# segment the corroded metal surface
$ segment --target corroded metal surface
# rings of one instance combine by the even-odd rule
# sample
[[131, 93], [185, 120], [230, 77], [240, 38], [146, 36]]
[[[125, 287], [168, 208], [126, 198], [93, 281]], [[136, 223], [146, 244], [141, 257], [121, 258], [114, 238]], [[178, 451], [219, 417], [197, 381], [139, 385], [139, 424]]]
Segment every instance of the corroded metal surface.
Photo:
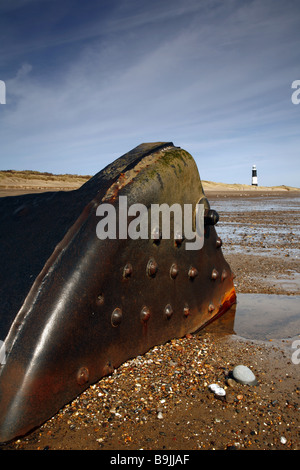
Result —
[[[2, 270], [0, 282], [1, 296], [0, 327], [0, 339], [5, 341], [5, 362], [0, 369], [0, 441], [4, 442], [26, 433], [41, 424], [90, 385], [130, 358], [144, 353], [153, 346], [198, 330], [225, 312], [235, 301], [232, 272], [222, 253], [221, 242], [214, 227], [219, 215], [211, 210], [204, 193], [196, 165], [190, 154], [170, 143], [141, 144], [121, 157], [96, 175], [77, 191], [49, 193], [2, 198], [0, 202], [1, 227], [0, 231]], [[151, 204], [197, 204], [200, 200], [206, 206], [204, 246], [199, 250], [185, 250], [186, 239], [126, 239], [99, 239], [95, 231], [98, 223], [97, 208], [102, 203], [112, 204], [118, 210], [121, 196], [127, 196], [128, 204], [140, 203], [149, 208]]]

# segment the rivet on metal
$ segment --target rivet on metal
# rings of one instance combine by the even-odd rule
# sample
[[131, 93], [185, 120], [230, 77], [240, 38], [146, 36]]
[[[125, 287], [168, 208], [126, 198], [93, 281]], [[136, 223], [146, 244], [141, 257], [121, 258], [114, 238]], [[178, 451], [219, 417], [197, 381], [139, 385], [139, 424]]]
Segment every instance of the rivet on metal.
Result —
[[150, 313], [150, 309], [148, 307], [144, 306], [141, 311], [140, 313], [140, 317], [142, 322], [145, 323], [149, 320], [151, 315]]
[[198, 274], [198, 270], [196, 268], [192, 267], [191, 266], [188, 272], [188, 275], [190, 279], [194, 279]]
[[161, 230], [160, 231], [159, 227], [156, 227], [152, 230], [151, 237], [153, 239], [153, 243], [158, 244], [159, 244], [162, 237]]
[[222, 241], [220, 237], [218, 237], [216, 241], [216, 247], [219, 248], [222, 246]]
[[133, 269], [131, 264], [129, 263], [127, 264], [126, 264], [123, 270], [123, 277], [125, 278], [129, 278], [131, 276]]
[[211, 313], [215, 310], [215, 306], [212, 304], [211, 303], [208, 307], [208, 311]]
[[184, 239], [183, 235], [182, 234], [182, 233], [177, 232], [174, 237], [175, 244], [177, 247], [181, 245]]
[[214, 268], [212, 271], [211, 277], [214, 281], [215, 280], [219, 277], [219, 275], [218, 271]]
[[83, 368], [80, 368], [77, 374], [77, 382], [79, 385], [83, 385], [88, 382], [89, 378], [89, 370], [85, 367], [81, 367]]
[[228, 274], [226, 270], [224, 268], [221, 275], [221, 281], [224, 281], [228, 276]]
[[173, 312], [172, 306], [169, 304], [165, 306], [164, 312], [165, 314], [168, 319], [172, 316]]
[[177, 276], [179, 272], [179, 270], [177, 264], [173, 263], [170, 269], [170, 275], [172, 279], [175, 279]]
[[210, 209], [205, 211], [204, 222], [205, 225], [215, 225], [218, 223], [219, 219], [219, 214], [214, 210]]
[[120, 308], [116, 308], [113, 312], [111, 316], [111, 323], [113, 327], [116, 327], [121, 323], [122, 319], [122, 310]]
[[190, 315], [190, 308], [186, 305], [183, 310], [184, 316], [186, 317]]
[[150, 259], [148, 262], [147, 267], [147, 272], [148, 276], [153, 277], [155, 276], [158, 270], [158, 266], [155, 260], [154, 259]]

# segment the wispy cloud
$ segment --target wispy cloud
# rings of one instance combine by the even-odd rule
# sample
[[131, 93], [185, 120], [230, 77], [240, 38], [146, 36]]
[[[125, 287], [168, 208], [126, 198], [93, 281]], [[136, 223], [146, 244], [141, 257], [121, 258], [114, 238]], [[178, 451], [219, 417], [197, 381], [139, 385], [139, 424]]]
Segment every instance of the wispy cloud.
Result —
[[[298, 27], [300, 12], [296, 1], [257, 1], [164, 1], [142, 2], [134, 1], [91, 2], [93, 8], [82, 9], [81, 17], [72, 10], [70, 1], [51, 4], [45, 0], [41, 23], [46, 25], [45, 30], [35, 31], [27, 39], [18, 35], [19, 42], [12, 43], [15, 35], [9, 14], [4, 28], [11, 33], [6, 39], [8, 50], [14, 51], [13, 57], [5, 56], [6, 69], [0, 67], [0, 79], [5, 79], [7, 87], [7, 106], [0, 108], [1, 167], [30, 168], [58, 172], [95, 173], [110, 161], [143, 141], [171, 140], [190, 151], [197, 161], [203, 179], [247, 182], [253, 159], [258, 158], [264, 169], [265, 184], [296, 184], [297, 167], [299, 175], [299, 109], [291, 103], [291, 82], [298, 78], [297, 45], [299, 41]], [[26, 6], [20, 2], [14, 5], [21, 11], [35, 11], [36, 5], [33, 1]], [[268, 179], [266, 171], [270, 163], [279, 172]], [[281, 156], [285, 153], [286, 168], [282, 171]], [[1, 76], [6, 70], [10, 70], [10, 76]], [[45, 18], [49, 7], [49, 19]]]

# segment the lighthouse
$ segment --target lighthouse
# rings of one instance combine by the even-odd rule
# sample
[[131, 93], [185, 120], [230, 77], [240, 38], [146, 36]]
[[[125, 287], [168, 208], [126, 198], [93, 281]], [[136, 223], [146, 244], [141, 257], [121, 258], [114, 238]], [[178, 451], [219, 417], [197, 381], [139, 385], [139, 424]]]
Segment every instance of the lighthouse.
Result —
[[252, 168], [252, 186], [258, 186], [257, 179], [257, 172], [256, 165], [253, 165]]

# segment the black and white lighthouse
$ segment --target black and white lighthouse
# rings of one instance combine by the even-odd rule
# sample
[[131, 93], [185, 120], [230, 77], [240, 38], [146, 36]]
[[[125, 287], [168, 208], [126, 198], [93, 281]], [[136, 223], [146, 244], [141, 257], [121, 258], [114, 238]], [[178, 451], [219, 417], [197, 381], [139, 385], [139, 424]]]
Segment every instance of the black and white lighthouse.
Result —
[[252, 168], [252, 186], [258, 186], [257, 177], [257, 172], [256, 165], [253, 165]]

